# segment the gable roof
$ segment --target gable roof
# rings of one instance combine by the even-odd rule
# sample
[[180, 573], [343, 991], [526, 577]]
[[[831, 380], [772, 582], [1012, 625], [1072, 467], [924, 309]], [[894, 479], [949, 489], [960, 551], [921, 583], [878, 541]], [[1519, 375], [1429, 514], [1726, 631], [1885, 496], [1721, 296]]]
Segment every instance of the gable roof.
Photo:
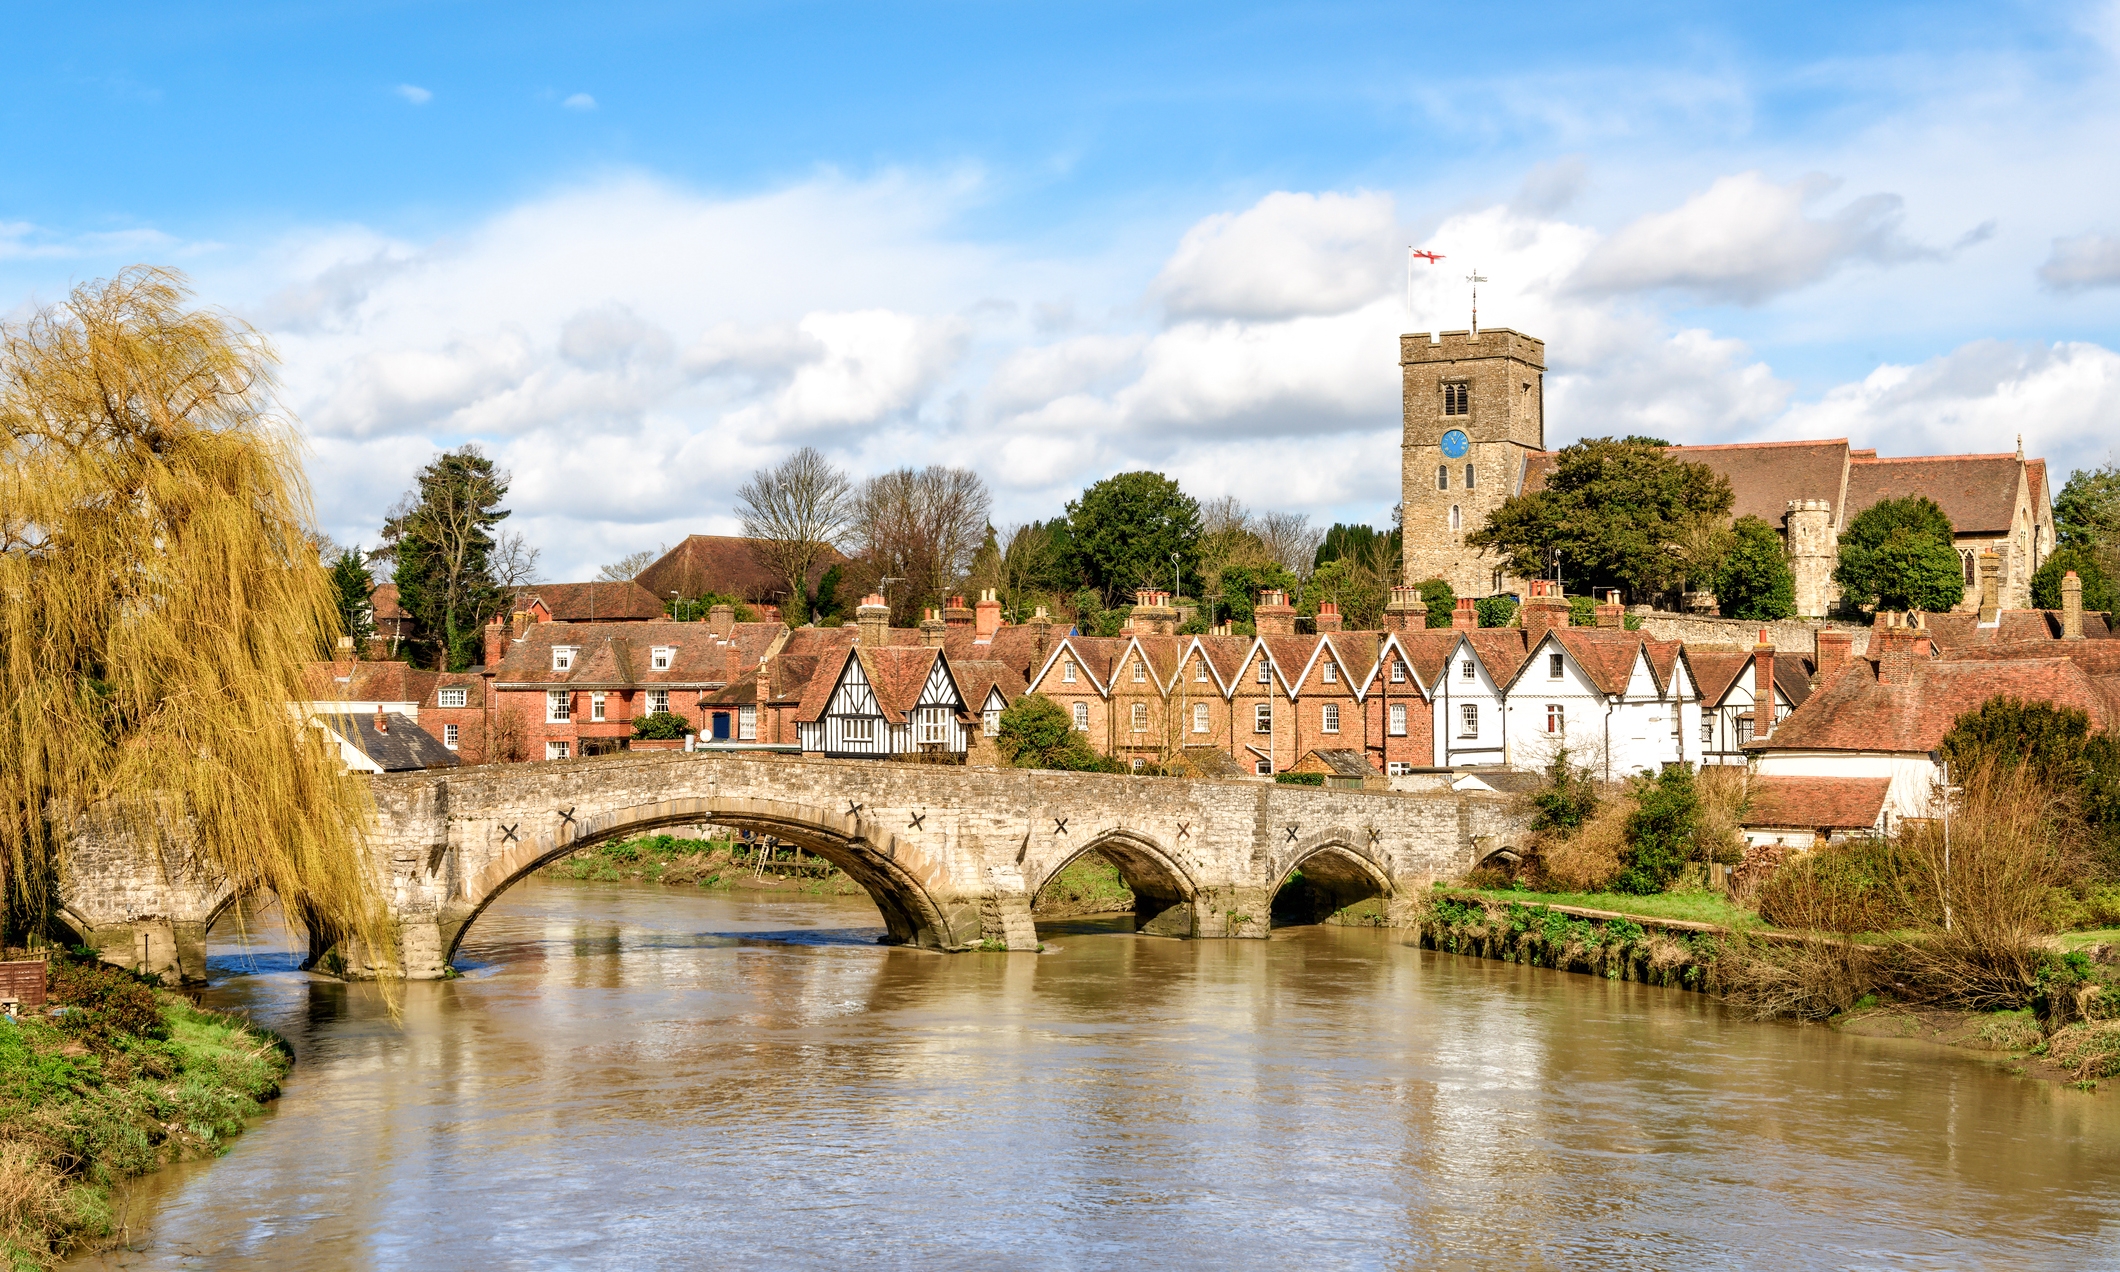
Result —
[[960, 660], [952, 658], [948, 664], [964, 699], [967, 711], [976, 713], [982, 710], [990, 693], [998, 688], [1005, 703], [1012, 703], [1027, 694], [1026, 680], [1011, 664], [998, 660], [973, 658]]
[[1752, 777], [1746, 784], [1747, 807], [1739, 822], [1745, 827], [1785, 827], [1825, 830], [1862, 830], [1878, 825], [1891, 784], [1890, 778], [1845, 778], [1777, 775]]
[[343, 660], [332, 662], [311, 662], [303, 668], [303, 681], [310, 700], [315, 702], [354, 701], [427, 703], [441, 673], [420, 670], [402, 661]]
[[2094, 729], [2110, 729], [2120, 722], [2120, 680], [2091, 676], [2066, 657], [2041, 659], [1981, 660], [1913, 658], [1888, 682], [1879, 679], [1877, 662], [1856, 658], [1775, 727], [1770, 737], [1747, 743], [1746, 751], [1805, 750], [1906, 753], [1933, 753], [1959, 716], [1998, 695], [2085, 711]]
[[[1996, 625], [1980, 626], [1976, 612], [1958, 611], [1923, 615], [1929, 634], [1939, 650], [1949, 653], [1962, 649], [1979, 646], [2057, 642], [2062, 638], [2062, 615], [2060, 611], [2033, 609], [2006, 609], [1998, 611]], [[2104, 616], [2095, 610], [2083, 614], [2083, 632], [2087, 640], [2102, 640], [2112, 635]]]
[[523, 611], [533, 603], [541, 603], [554, 622], [640, 621], [660, 619], [666, 615], [657, 595], [631, 580], [618, 582], [604, 581], [537, 585], [519, 590], [513, 607]]
[[[690, 535], [636, 575], [634, 582], [656, 597], [668, 596], [674, 590], [690, 598], [714, 593], [738, 596], [749, 602], [771, 602], [787, 594], [787, 583], [762, 562], [755, 540], [732, 536]], [[827, 548], [810, 572], [809, 585], [814, 589], [828, 569], [847, 560], [835, 550]]]
[[[1608, 695], [1624, 695], [1641, 652], [1642, 640], [1637, 634], [1600, 628], [1556, 628], [1547, 632], [1534, 651], [1543, 650], [1548, 642], [1558, 644], [1598, 690]], [[1527, 658], [1517, 671], [1520, 677], [1533, 660]]]
[[1379, 779], [1384, 775], [1373, 767], [1361, 750], [1349, 748], [1321, 749], [1310, 750], [1290, 772], [1322, 771], [1332, 776], [1360, 779]]
[[1883, 500], [1919, 495], [1937, 502], [1958, 534], [2002, 534], [2012, 529], [2025, 462], [2013, 454], [1993, 454], [1902, 458], [1853, 457], [1850, 462], [1847, 503], [1849, 519]]
[[894, 724], [903, 723], [919, 701], [932, 669], [940, 662], [947, 674], [948, 662], [943, 650], [930, 647], [889, 647], [870, 649], [856, 646], [854, 650], [882, 713], [887, 721]]
[[[575, 685], [723, 687], [776, 651], [791, 634], [781, 623], [736, 623], [727, 638], [716, 637], [707, 624], [664, 621], [610, 623], [532, 623], [521, 638], [507, 642], [501, 664], [492, 670], [498, 685], [553, 687]], [[568, 671], [552, 670], [552, 652], [555, 646], [573, 647], [579, 652]], [[653, 669], [652, 649], [665, 646], [674, 651], [669, 669]]]

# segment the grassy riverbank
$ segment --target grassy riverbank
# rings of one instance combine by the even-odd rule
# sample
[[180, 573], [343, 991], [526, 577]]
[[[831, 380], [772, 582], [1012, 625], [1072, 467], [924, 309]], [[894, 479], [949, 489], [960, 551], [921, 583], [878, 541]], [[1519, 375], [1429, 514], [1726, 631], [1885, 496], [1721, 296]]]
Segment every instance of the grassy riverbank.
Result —
[[47, 1267], [72, 1245], [110, 1234], [110, 1187], [172, 1161], [218, 1154], [277, 1091], [292, 1059], [281, 1041], [235, 1017], [203, 1010], [174, 995], [157, 991], [119, 969], [58, 963], [53, 973], [53, 998], [64, 1014], [0, 1023], [0, 1243], [12, 1268]]
[[808, 895], [861, 895], [864, 889], [825, 859], [785, 844], [769, 849], [731, 839], [698, 839], [664, 834], [599, 844], [544, 868], [548, 877], [614, 882], [637, 881], [673, 887], [801, 893]]

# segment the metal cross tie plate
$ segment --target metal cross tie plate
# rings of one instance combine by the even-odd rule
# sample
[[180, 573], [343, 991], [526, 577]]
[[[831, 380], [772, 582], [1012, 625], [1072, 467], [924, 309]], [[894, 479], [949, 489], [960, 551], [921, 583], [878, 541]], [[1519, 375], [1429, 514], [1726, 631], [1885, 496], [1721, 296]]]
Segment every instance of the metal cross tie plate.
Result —
[[1289, 825], [1285, 827], [1286, 832], [1287, 842], [1293, 843], [1297, 841], [1299, 827], [1295, 825]]
[[504, 838], [504, 842], [518, 842], [518, 837], [517, 833], [519, 822], [518, 825], [507, 825], [500, 827]]
[[855, 802], [849, 801], [846, 812], [846, 816], [858, 817], [862, 810], [863, 805]]
[[1067, 818], [1054, 818], [1055, 824], [1053, 833], [1063, 835], [1068, 833], [1067, 828]]
[[1189, 838], [1189, 823], [1180, 822], [1177, 828], [1177, 839], [1184, 839]]
[[911, 818], [908, 825], [908, 829], [924, 829], [923, 825], [926, 814], [922, 812], [910, 814]]

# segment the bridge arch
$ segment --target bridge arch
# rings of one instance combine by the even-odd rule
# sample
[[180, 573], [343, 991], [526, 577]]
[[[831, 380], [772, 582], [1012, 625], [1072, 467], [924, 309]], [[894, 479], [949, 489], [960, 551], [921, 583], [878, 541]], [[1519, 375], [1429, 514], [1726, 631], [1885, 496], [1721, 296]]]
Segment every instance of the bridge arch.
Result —
[[[602, 842], [631, 837], [669, 826], [707, 823], [772, 835], [830, 861], [862, 887], [879, 910], [887, 930], [886, 942], [940, 949], [960, 949], [981, 939], [975, 912], [968, 923], [961, 907], [948, 906], [948, 874], [922, 851], [861, 817], [799, 802], [753, 797], [706, 797], [640, 803], [575, 817], [560, 833], [513, 841], [459, 883], [443, 930], [444, 960], [452, 959], [466, 932], [489, 905], [518, 881], [547, 864]], [[489, 824], [488, 836], [501, 833]]]
[[1030, 901], [1035, 905], [1036, 898], [1053, 878], [1078, 859], [1094, 851], [1112, 864], [1134, 895], [1136, 930], [1163, 935], [1194, 935], [1193, 903], [1202, 891], [1189, 870], [1176, 853], [1152, 837], [1124, 828], [1111, 828], [1089, 837], [1080, 847], [1045, 862], [1034, 880], [1027, 880]]
[[[1367, 845], [1368, 836], [1339, 826], [1299, 840], [1278, 863], [1269, 893], [1274, 925], [1319, 923], [1346, 908], [1372, 898], [1388, 903], [1396, 892], [1379, 852]], [[1300, 871], [1301, 887], [1288, 887]]]

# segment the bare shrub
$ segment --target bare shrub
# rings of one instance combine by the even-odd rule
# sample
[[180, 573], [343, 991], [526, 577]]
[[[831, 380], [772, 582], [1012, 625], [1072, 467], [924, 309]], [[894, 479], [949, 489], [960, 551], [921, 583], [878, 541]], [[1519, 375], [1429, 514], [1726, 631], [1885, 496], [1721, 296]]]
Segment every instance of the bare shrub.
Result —
[[26, 1253], [43, 1254], [48, 1250], [46, 1234], [70, 1227], [72, 1207], [68, 1205], [66, 1181], [33, 1145], [19, 1141], [0, 1141], [0, 1235], [19, 1256]]
[[1741, 820], [1748, 804], [1749, 769], [1741, 766], [1706, 765], [1699, 770], [1695, 782], [1698, 800], [1698, 819], [1694, 834], [1695, 854], [1698, 860], [1736, 866], [1743, 860], [1745, 844], [1740, 829]]
[[2049, 1058], [2081, 1081], [2094, 1081], [2100, 1078], [2120, 1076], [2120, 1019], [2075, 1024], [2058, 1031], [2050, 1041]]
[[1725, 999], [1757, 1019], [1788, 1017], [1807, 1020], [1823, 1019], [1849, 1010], [1875, 988], [1880, 957], [1876, 949], [1840, 939], [1816, 937], [1797, 943], [1771, 942], [1738, 935], [1727, 939], [1714, 963], [1714, 977]]
[[1763, 878], [1756, 890], [1757, 907], [1763, 919], [1777, 927], [1843, 933], [1887, 931], [1908, 925], [1903, 893], [1895, 873], [1895, 851], [1890, 843], [1881, 839], [1862, 839], [1797, 855]]
[[1556, 833], [1545, 833], [1536, 847], [1545, 880], [1571, 891], [1594, 892], [1606, 888], [1624, 869], [1627, 841], [1626, 828], [1634, 807], [1630, 801], [1610, 798], [1601, 802], [1596, 812], [1573, 833], [1564, 838]]

